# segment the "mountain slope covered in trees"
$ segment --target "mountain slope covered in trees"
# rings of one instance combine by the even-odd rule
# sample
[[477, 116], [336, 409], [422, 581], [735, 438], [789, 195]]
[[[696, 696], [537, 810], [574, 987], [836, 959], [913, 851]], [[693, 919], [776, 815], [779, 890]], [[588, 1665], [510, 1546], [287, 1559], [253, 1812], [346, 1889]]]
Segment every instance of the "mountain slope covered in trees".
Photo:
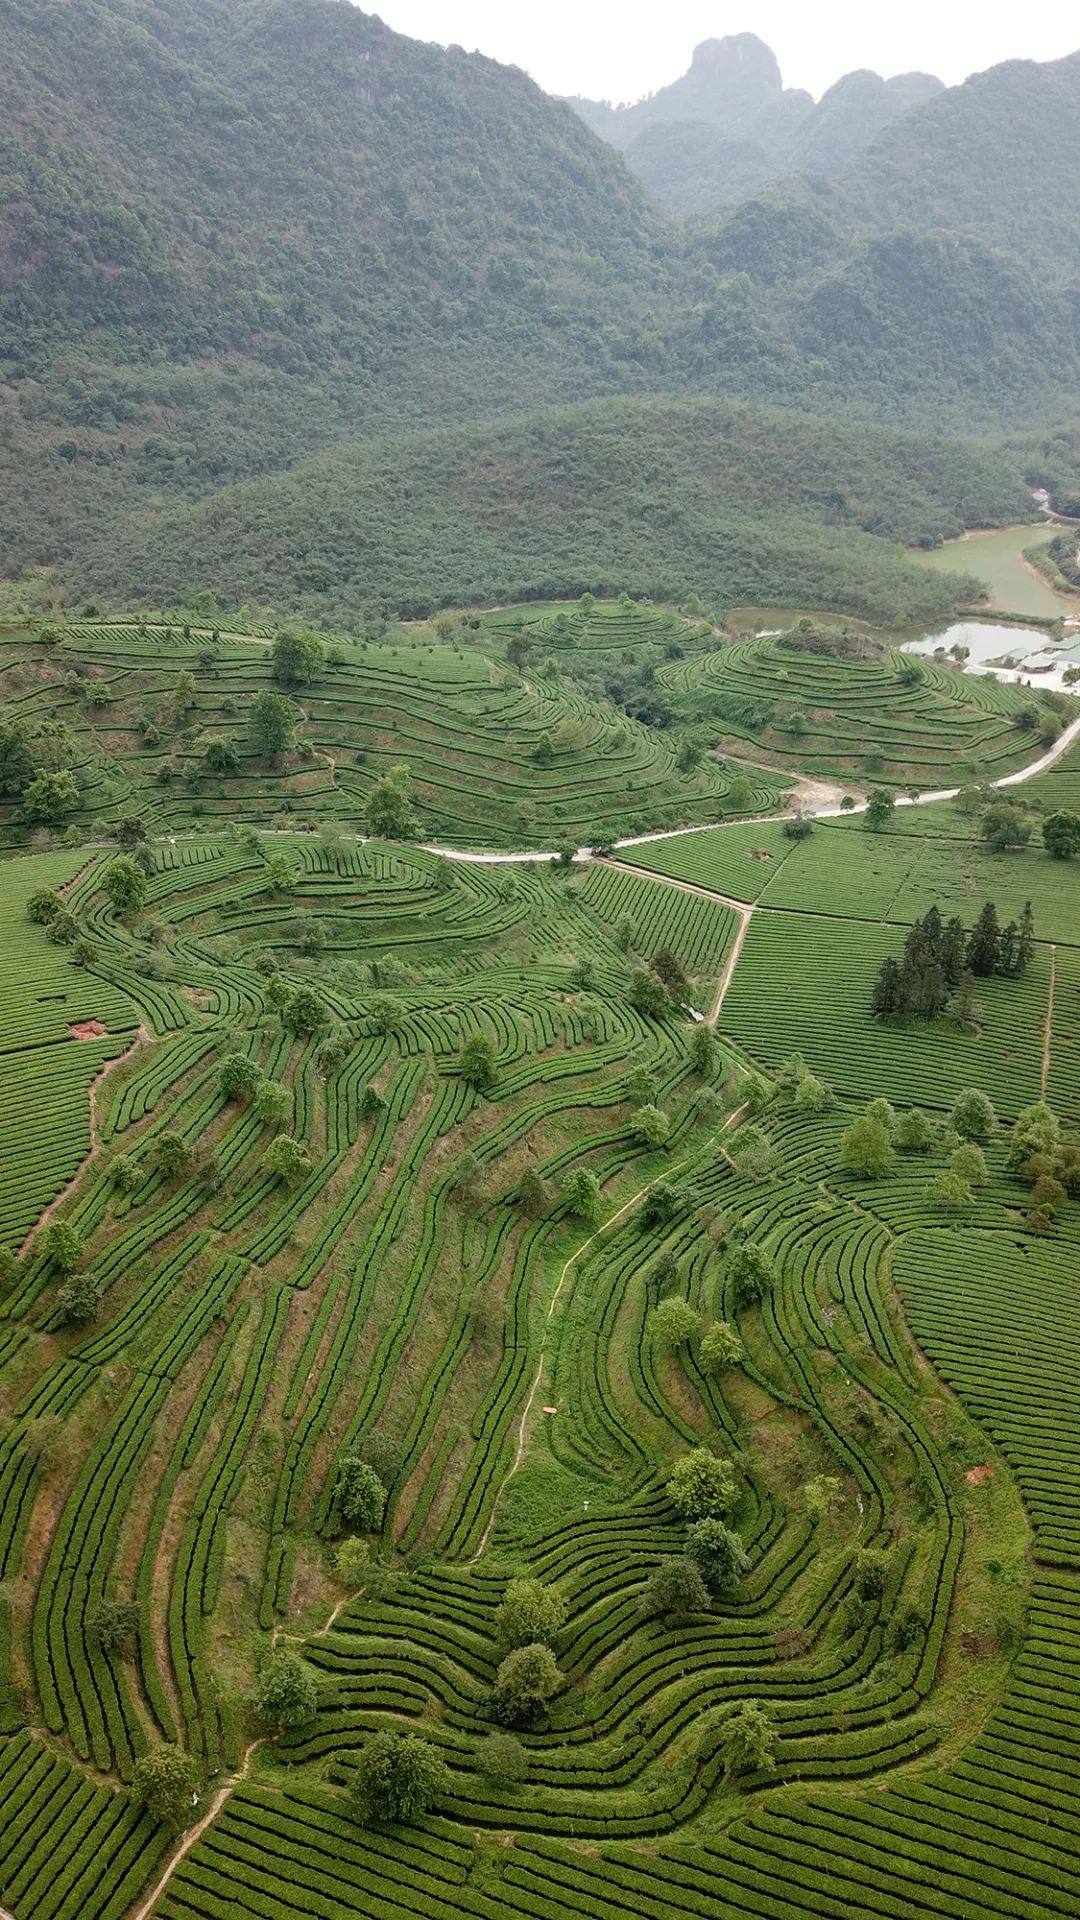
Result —
[[199, 505], [141, 518], [83, 568], [76, 581], [87, 594], [167, 605], [208, 587], [230, 605], [258, 593], [275, 604], [341, 623], [368, 609], [423, 615], [439, 605], [621, 590], [679, 601], [696, 589], [718, 604], [771, 602], [843, 609], [877, 619], [936, 618], [962, 597], [962, 581], [914, 567], [894, 544], [941, 540], [972, 520], [1003, 521], [1022, 514], [1030, 503], [1017, 459], [969, 443], [858, 425], [845, 426], [725, 401], [655, 399], [604, 400], [500, 423], [377, 440], [332, 450], [281, 475], [236, 486]]
[[[2, 376], [0, 503], [7, 602], [35, 603], [67, 588], [125, 589], [187, 575], [188, 508], [203, 500], [209, 527], [234, 515], [236, 483], [282, 475], [333, 448], [388, 438], [630, 395], [722, 396], [933, 430], [1028, 431], [1070, 418], [1080, 382], [1080, 308], [1072, 265], [1078, 223], [1064, 181], [1080, 124], [1080, 67], [1002, 69], [905, 112], [883, 140], [834, 180], [796, 178], [694, 231], [675, 223], [569, 105], [549, 99], [523, 74], [478, 56], [409, 41], [343, 0], [0, 0], [5, 56], [0, 75], [0, 372]], [[676, 566], [675, 529], [685, 525], [678, 457], [656, 465], [650, 514], [630, 543], [598, 544], [592, 570], [605, 573], [652, 532], [665, 576]], [[303, 596], [306, 555], [247, 547], [241, 597], [264, 599], [272, 580]], [[552, 546], [510, 569], [522, 581], [568, 570], [559, 509], [534, 476]], [[994, 206], [978, 208], [992, 131], [954, 135], [952, 113], [1006, 126], [992, 172]], [[757, 505], [763, 551], [807, 503], [782, 491]], [[758, 82], [781, 117], [802, 112], [754, 42]], [[1026, 129], [1048, 190], [1027, 232], [1021, 207], [1031, 201]], [[749, 509], [722, 493], [704, 506], [729, 527], [736, 508], [750, 540]], [[373, 594], [402, 593], [400, 549], [394, 545]], [[976, 467], [960, 519], [989, 515]], [[332, 558], [314, 591], [338, 593], [349, 571]], [[414, 585], [421, 595], [451, 591], [442, 564]], [[438, 500], [423, 483], [428, 510], [460, 519], [460, 500]], [[499, 550], [458, 576], [500, 577]], [[1057, 271], [1044, 270], [1055, 228], [1061, 233]], [[572, 433], [567, 469], [578, 472], [582, 442]], [[284, 498], [294, 483], [267, 479], [268, 497]], [[958, 221], [946, 222], [952, 179]], [[164, 555], [166, 528], [182, 546]]]

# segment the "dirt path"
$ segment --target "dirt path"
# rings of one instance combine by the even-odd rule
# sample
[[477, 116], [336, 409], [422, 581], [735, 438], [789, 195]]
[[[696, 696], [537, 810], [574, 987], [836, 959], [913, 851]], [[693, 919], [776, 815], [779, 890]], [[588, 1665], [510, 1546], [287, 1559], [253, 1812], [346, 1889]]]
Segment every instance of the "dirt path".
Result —
[[[152, 1920], [154, 1907], [183, 1861], [216, 1818], [236, 1788], [249, 1777], [253, 1755], [271, 1738], [265, 1735], [251, 1742], [245, 1750], [240, 1768], [216, 1790], [206, 1810], [197, 1823], [183, 1833], [152, 1890], [131, 1916], [129, 1920]], [[279, 1638], [298, 1639], [312, 1639], [328, 1633], [345, 1607], [357, 1597], [356, 1593], [348, 1593], [337, 1602], [325, 1624], [313, 1634], [298, 1636], [285, 1634], [277, 1628], [273, 1636], [273, 1645]], [[0, 1907], [0, 1920], [15, 1920], [15, 1916]]]
[[1041, 1099], [1046, 1100], [1050, 1066], [1052, 1031], [1056, 975], [1056, 944], [1050, 943], [1050, 972], [1042, 1057], [1041, 1080]]
[[718, 984], [712, 1007], [706, 1018], [706, 1023], [710, 1028], [715, 1028], [725, 997], [730, 986], [754, 910], [753, 905], [740, 908], [740, 924], [723, 972]]
[[91, 1082], [88, 1091], [90, 1148], [67, 1183], [45, 1207], [18, 1250], [18, 1257], [23, 1258], [29, 1252], [37, 1235], [55, 1215], [69, 1197], [87, 1169], [98, 1156], [101, 1150], [97, 1118], [97, 1098], [102, 1085], [109, 1075], [132, 1056], [142, 1044], [148, 1042], [151, 1037], [147, 1028], [140, 1023], [134, 1040], [118, 1055], [106, 1062]]

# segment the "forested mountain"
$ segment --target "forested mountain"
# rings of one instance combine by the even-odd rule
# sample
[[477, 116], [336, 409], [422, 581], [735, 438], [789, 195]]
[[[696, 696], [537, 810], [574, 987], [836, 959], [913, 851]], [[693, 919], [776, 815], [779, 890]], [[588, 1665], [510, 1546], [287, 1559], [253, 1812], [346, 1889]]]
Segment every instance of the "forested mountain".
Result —
[[671, 601], [697, 591], [719, 606], [767, 602], [834, 607], [881, 620], [935, 618], [956, 602], [961, 583], [910, 564], [894, 543], [933, 543], [973, 523], [1008, 521], [1031, 507], [1018, 459], [958, 440], [825, 422], [730, 401], [614, 398], [493, 424], [376, 440], [330, 451], [283, 474], [225, 489], [204, 504], [143, 517], [79, 565], [75, 583], [91, 596], [170, 606], [208, 588], [232, 606], [255, 594], [329, 624], [350, 624], [378, 612], [426, 615], [439, 605], [629, 591]]
[[885, 80], [867, 69], [848, 73], [816, 102], [805, 90], [784, 88], [775, 54], [752, 33], [705, 41], [695, 49], [689, 70], [679, 80], [638, 102], [618, 108], [581, 98], [570, 102], [599, 136], [624, 152], [632, 169], [660, 199], [682, 214], [700, 216], [733, 204], [794, 169], [831, 176], [866, 148], [891, 121], [942, 90], [942, 83], [930, 74], [910, 73]]
[[[0, 520], [9, 603], [68, 586], [118, 592], [191, 577], [161, 546], [169, 526], [186, 556], [191, 504], [215, 500], [231, 516], [236, 483], [277, 475], [343, 444], [351, 471], [357, 444], [428, 431], [501, 419], [622, 395], [700, 396], [705, 409], [690, 438], [708, 440], [713, 395], [925, 429], [1024, 431], [1071, 418], [1080, 381], [1077, 215], [1066, 182], [1080, 111], [1079, 63], [1004, 68], [913, 108], [836, 178], [799, 174], [707, 225], [678, 224], [569, 105], [549, 99], [523, 74], [480, 57], [410, 41], [342, 0], [0, 0], [0, 375]], [[679, 112], [726, 106], [725, 136], [742, 140], [763, 113], [831, 167], [882, 83], [856, 74], [817, 106], [783, 89], [774, 58], [751, 35], [718, 44], [674, 90]], [[303, 598], [303, 555], [241, 548], [224, 571], [244, 597], [264, 598], [270, 581]], [[499, 545], [477, 566], [422, 571], [416, 590], [439, 598], [500, 575]], [[685, 525], [678, 458], [651, 465], [655, 529]], [[761, 537], [783, 551], [782, 521], [807, 509], [781, 472]], [[554, 573], [577, 570], [553, 515], [541, 510]], [[644, 552], [633, 500], [634, 539], [597, 548], [599, 571]], [[663, 134], [664, 94], [634, 112], [642, 141]], [[367, 598], [401, 590], [400, 553], [395, 549]], [[334, 562], [315, 591], [339, 598], [352, 571]], [[515, 579], [547, 578], [539, 551], [510, 567]], [[447, 505], [467, 554], [466, 492]], [[571, 438], [567, 471], [585, 479], [576, 463], [591, 435]], [[418, 493], [436, 519], [443, 506], [425, 480]], [[635, 442], [645, 415], [615, 415]], [[978, 473], [961, 498], [984, 500]]]

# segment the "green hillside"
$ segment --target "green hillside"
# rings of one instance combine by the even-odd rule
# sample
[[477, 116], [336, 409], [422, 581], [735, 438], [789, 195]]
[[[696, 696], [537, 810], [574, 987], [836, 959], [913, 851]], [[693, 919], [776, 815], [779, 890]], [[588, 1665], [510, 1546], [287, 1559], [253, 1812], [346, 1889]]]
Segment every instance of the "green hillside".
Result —
[[1015, 458], [972, 443], [817, 420], [719, 401], [651, 400], [600, 402], [490, 425], [354, 444], [305, 462], [285, 474], [223, 490], [203, 504], [143, 516], [101, 540], [69, 570], [78, 592], [115, 603], [175, 604], [208, 587], [228, 606], [256, 597], [321, 618], [355, 620], [367, 607], [422, 614], [437, 606], [623, 590], [679, 602], [694, 590], [717, 605], [771, 603], [838, 608], [879, 620], [933, 620], [972, 592], [971, 584], [913, 568], [895, 544], [937, 541], [973, 522], [1006, 522], [1031, 505]]

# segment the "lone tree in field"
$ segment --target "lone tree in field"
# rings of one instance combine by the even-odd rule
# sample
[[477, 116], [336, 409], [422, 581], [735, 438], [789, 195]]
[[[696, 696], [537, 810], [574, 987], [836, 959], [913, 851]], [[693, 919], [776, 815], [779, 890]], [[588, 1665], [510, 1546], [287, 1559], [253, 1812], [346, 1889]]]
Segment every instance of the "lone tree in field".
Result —
[[30, 822], [54, 823], [78, 806], [79, 794], [74, 775], [67, 769], [53, 772], [39, 770], [22, 791], [22, 809], [25, 819]]
[[660, 1345], [676, 1348], [688, 1342], [699, 1329], [699, 1316], [682, 1296], [672, 1295], [660, 1301], [651, 1311], [648, 1324], [651, 1337]]
[[690, 1043], [689, 1054], [692, 1070], [702, 1079], [710, 1078], [715, 1068], [717, 1053], [715, 1036], [711, 1028], [703, 1022], [695, 1027]]
[[639, 1604], [640, 1612], [647, 1617], [684, 1617], [690, 1613], [708, 1610], [709, 1596], [700, 1572], [692, 1560], [683, 1558], [663, 1561], [655, 1568], [646, 1581]]
[[420, 1818], [449, 1787], [450, 1775], [435, 1746], [415, 1735], [386, 1731], [374, 1734], [362, 1749], [348, 1793], [353, 1810], [361, 1822], [380, 1821], [407, 1823]]
[[719, 1516], [701, 1518], [688, 1529], [687, 1552], [709, 1590], [719, 1594], [731, 1591], [747, 1571], [750, 1563], [739, 1534], [727, 1526]]
[[366, 816], [369, 833], [374, 837], [395, 840], [405, 840], [415, 837], [419, 827], [410, 800], [410, 769], [402, 763], [374, 783], [367, 797]]
[[595, 1176], [588, 1169], [575, 1169], [568, 1174], [563, 1184], [562, 1197], [571, 1214], [590, 1224], [595, 1224], [599, 1216], [601, 1195], [599, 1184]]
[[634, 1136], [639, 1143], [649, 1149], [656, 1149], [666, 1144], [669, 1138], [671, 1129], [668, 1117], [661, 1109], [653, 1105], [644, 1105], [638, 1109], [634, 1117], [633, 1126]]
[[500, 1645], [509, 1650], [536, 1643], [550, 1643], [566, 1620], [566, 1607], [562, 1597], [553, 1589], [532, 1578], [520, 1578], [511, 1581], [495, 1616], [495, 1632]]
[[288, 1649], [278, 1649], [267, 1662], [258, 1677], [256, 1689], [256, 1707], [264, 1725], [275, 1734], [286, 1728], [302, 1726], [314, 1718], [318, 1702], [318, 1685], [312, 1669], [294, 1652]]
[[467, 1083], [482, 1093], [489, 1093], [495, 1084], [497, 1069], [495, 1052], [491, 1042], [485, 1035], [477, 1034], [472, 1036], [463, 1044], [458, 1057], [458, 1072]]
[[63, 1326], [84, 1326], [90, 1324], [96, 1317], [101, 1298], [100, 1284], [88, 1272], [79, 1272], [71, 1275], [58, 1291], [56, 1305], [57, 1316]]
[[191, 1172], [193, 1157], [191, 1150], [182, 1136], [173, 1130], [167, 1130], [159, 1135], [151, 1150], [151, 1161], [154, 1171], [167, 1181], [184, 1179]]
[[263, 1164], [265, 1169], [289, 1187], [299, 1186], [312, 1168], [312, 1161], [305, 1147], [286, 1133], [282, 1133], [275, 1136], [267, 1149]]
[[325, 650], [321, 641], [312, 633], [282, 629], [275, 635], [272, 646], [272, 675], [279, 685], [286, 687], [307, 684], [317, 676], [325, 661]]
[[994, 1108], [987, 1095], [975, 1089], [967, 1089], [958, 1096], [952, 1108], [951, 1119], [953, 1127], [965, 1138], [981, 1142], [987, 1140], [996, 1127], [997, 1120]]
[[1006, 803], [996, 803], [984, 813], [980, 822], [980, 835], [992, 850], [1002, 853], [1011, 849], [1022, 851], [1031, 839], [1032, 825], [1020, 807]]
[[221, 1058], [217, 1074], [219, 1089], [223, 1097], [228, 1100], [249, 1099], [257, 1093], [262, 1083], [262, 1076], [257, 1064], [250, 1056], [237, 1052], [232, 1052]]
[[65, 1274], [71, 1273], [82, 1258], [84, 1247], [82, 1234], [71, 1222], [61, 1219], [52, 1219], [37, 1238], [37, 1250], [47, 1260]]
[[305, 984], [288, 991], [287, 996], [281, 1008], [281, 1017], [284, 1024], [290, 1031], [298, 1033], [310, 1033], [326, 1023], [327, 1011], [323, 1001], [313, 988]]
[[872, 790], [868, 798], [864, 819], [864, 826], [871, 831], [880, 831], [886, 826], [894, 813], [896, 802], [892, 791], [883, 787], [877, 787]]
[[705, 1369], [712, 1374], [720, 1374], [730, 1367], [738, 1364], [744, 1359], [744, 1345], [735, 1328], [725, 1321], [719, 1321], [712, 1324], [703, 1335], [700, 1344], [700, 1358]]
[[374, 1469], [358, 1455], [350, 1455], [341, 1460], [334, 1492], [334, 1505], [344, 1526], [363, 1532], [374, 1532], [382, 1526], [387, 1500], [386, 1488]]
[[1058, 810], [1048, 816], [1043, 825], [1043, 841], [1048, 852], [1056, 859], [1068, 859], [1080, 852], [1080, 813], [1069, 810]]
[[668, 1498], [681, 1518], [692, 1523], [703, 1519], [721, 1517], [729, 1513], [736, 1500], [736, 1485], [734, 1468], [730, 1462], [715, 1455], [704, 1447], [697, 1447], [676, 1462], [665, 1488]]
[[555, 1694], [563, 1681], [550, 1648], [539, 1642], [522, 1646], [508, 1653], [498, 1668], [492, 1699], [492, 1704], [497, 1717], [507, 1723], [527, 1723], [536, 1717], [548, 1700]]
[[731, 1289], [732, 1297], [736, 1306], [744, 1306], [763, 1299], [774, 1283], [775, 1269], [772, 1260], [761, 1247], [751, 1242], [744, 1242], [730, 1253], [725, 1263], [725, 1277]]
[[659, 1020], [669, 1011], [670, 1003], [662, 983], [655, 973], [646, 968], [635, 968], [630, 977], [627, 996], [630, 1005], [637, 1013], [646, 1018]]
[[477, 1751], [476, 1768], [483, 1778], [502, 1787], [519, 1784], [526, 1776], [528, 1769], [527, 1753], [518, 1739], [506, 1732], [493, 1732], [482, 1741]]
[[927, 1115], [921, 1109], [913, 1108], [904, 1112], [899, 1118], [895, 1134], [895, 1145], [902, 1150], [922, 1153], [930, 1150], [934, 1144], [935, 1134], [934, 1127]]
[[680, 999], [687, 989], [687, 979], [681, 964], [672, 949], [664, 947], [654, 954], [649, 963], [650, 969], [661, 982], [669, 995], [674, 1000]]
[[200, 1773], [191, 1757], [175, 1744], [161, 1744], [151, 1748], [136, 1761], [133, 1779], [134, 1796], [154, 1818], [179, 1831], [192, 1823]]
[[722, 1750], [727, 1778], [736, 1779], [755, 1773], [773, 1771], [775, 1767], [776, 1726], [768, 1711], [758, 1702], [748, 1701], [735, 1710], [723, 1725]]
[[131, 855], [123, 855], [111, 861], [106, 868], [104, 876], [104, 886], [111, 905], [118, 915], [128, 915], [139, 911], [145, 902], [147, 886], [146, 876]]
[[841, 1139], [839, 1155], [839, 1164], [843, 1170], [868, 1178], [882, 1178], [894, 1171], [895, 1157], [889, 1130], [880, 1120], [867, 1112], [856, 1118], [845, 1131]]
[[129, 1658], [136, 1644], [139, 1626], [139, 1610], [136, 1602], [103, 1599], [88, 1608], [85, 1618], [86, 1638], [107, 1652], [117, 1652]]
[[248, 733], [255, 754], [272, 761], [292, 750], [295, 737], [296, 710], [290, 701], [280, 694], [267, 687], [254, 698], [248, 713]]

